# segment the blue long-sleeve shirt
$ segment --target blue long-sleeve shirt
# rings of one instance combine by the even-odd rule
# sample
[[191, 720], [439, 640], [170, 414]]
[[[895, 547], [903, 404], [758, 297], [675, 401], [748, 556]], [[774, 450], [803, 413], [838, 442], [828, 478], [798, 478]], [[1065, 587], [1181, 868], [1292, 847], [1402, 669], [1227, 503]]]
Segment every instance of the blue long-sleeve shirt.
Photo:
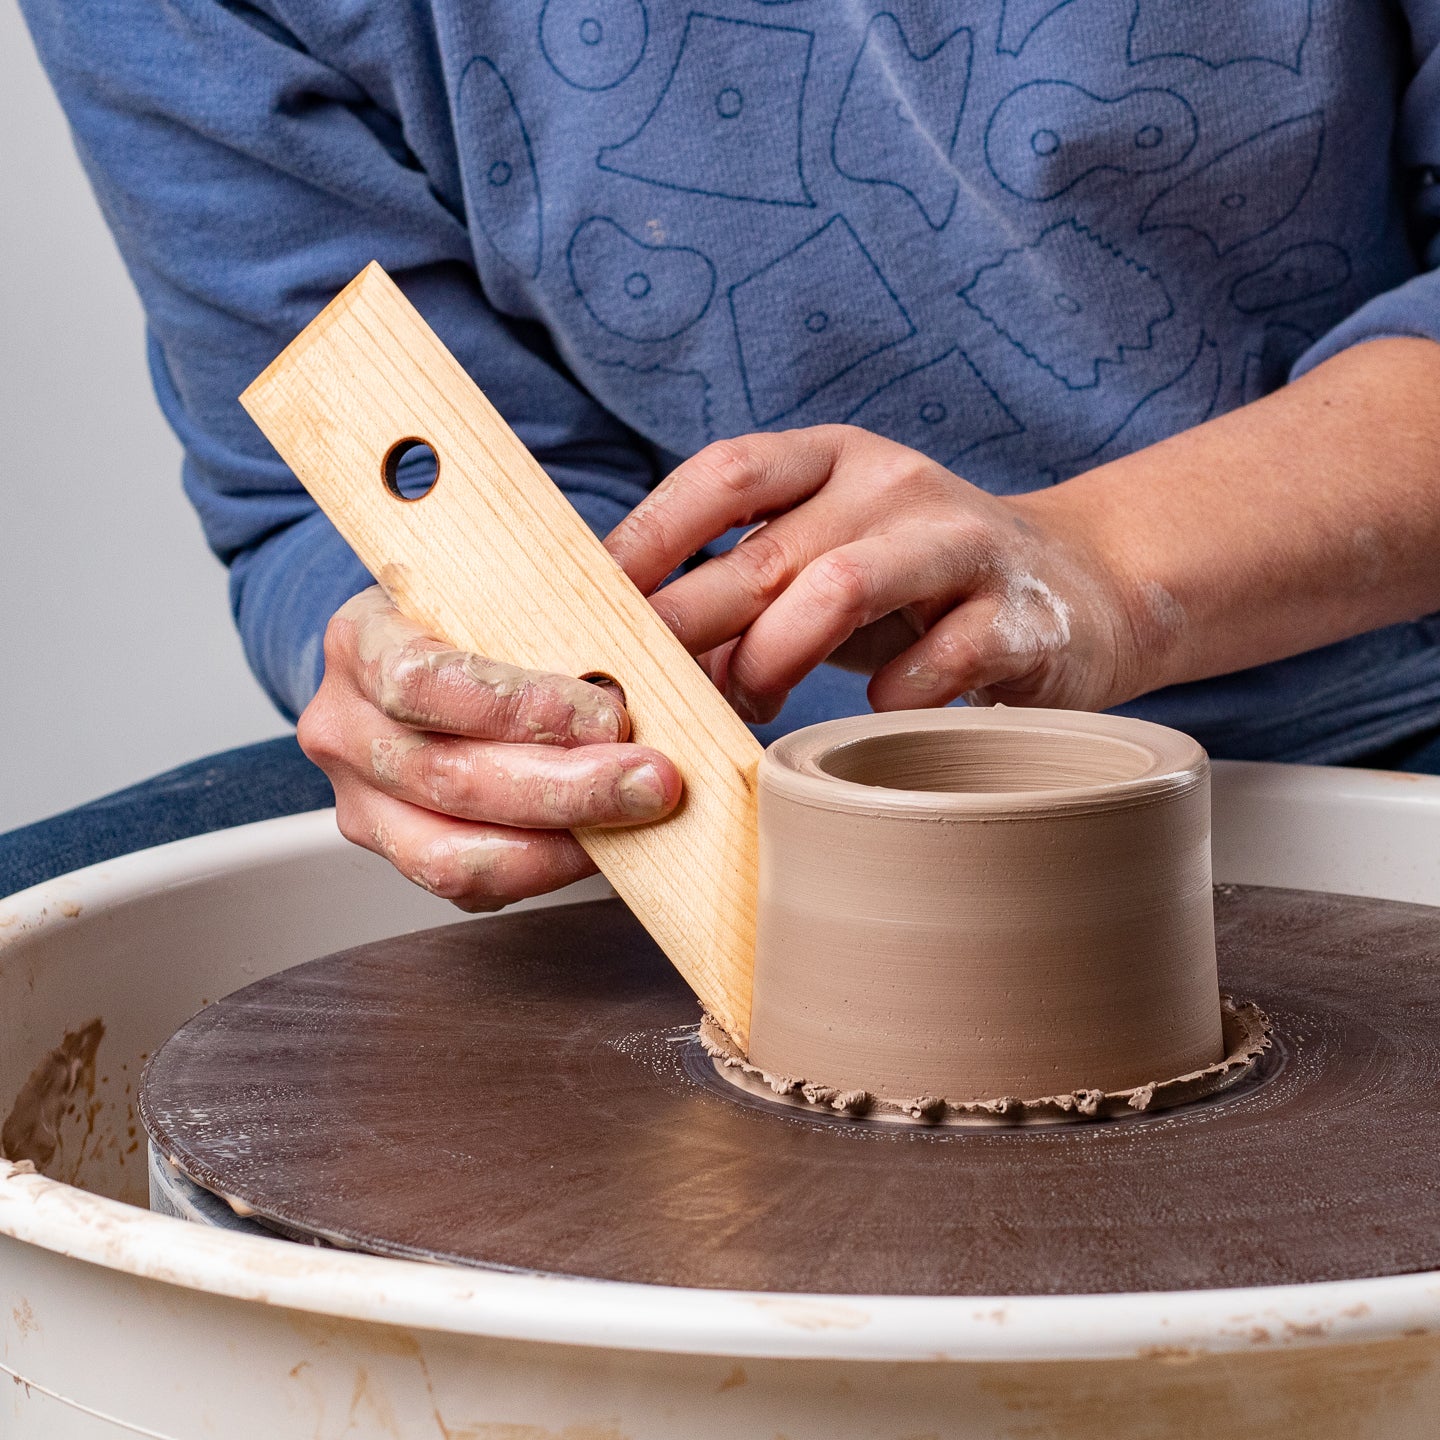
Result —
[[[590, 523], [606, 531], [678, 460], [717, 436], [845, 420], [910, 444], [996, 494], [1045, 486], [1263, 395], [1343, 348], [1380, 335], [1440, 336], [1440, 4], [1433, 0], [889, 0], [710, 0], [702, 11], [650, 0], [75, 0], [21, 0], [102, 204], [145, 304], [155, 387], [186, 452], [184, 484], [232, 578], [233, 607], [251, 664], [279, 706], [293, 716], [317, 687], [325, 620], [369, 577], [235, 402], [239, 391], [367, 261], [377, 258], [401, 284]], [[1190, 730], [1216, 754], [1329, 761], [1361, 754], [1440, 720], [1440, 615], [1254, 669], [1157, 693], [1123, 708]], [[780, 728], [864, 707], [860, 681], [823, 668], [791, 699]]]

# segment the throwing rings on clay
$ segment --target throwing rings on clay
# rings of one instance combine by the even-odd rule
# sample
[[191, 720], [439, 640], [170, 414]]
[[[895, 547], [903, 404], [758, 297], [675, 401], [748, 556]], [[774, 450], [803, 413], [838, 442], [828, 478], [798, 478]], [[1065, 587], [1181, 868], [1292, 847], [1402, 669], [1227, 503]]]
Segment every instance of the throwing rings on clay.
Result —
[[1222, 1085], [1263, 1049], [1264, 1018], [1250, 1006], [1222, 1004], [1217, 977], [1210, 861], [1209, 766], [1203, 748], [1179, 731], [1124, 717], [996, 707], [865, 715], [808, 727], [772, 744], [760, 764], [759, 917], [750, 1048], [742, 1063], [712, 1024], [705, 1033], [713, 1054], [784, 1092], [845, 1110], [889, 1109], [932, 1120], [969, 1111], [1033, 1118], [1144, 1108]]

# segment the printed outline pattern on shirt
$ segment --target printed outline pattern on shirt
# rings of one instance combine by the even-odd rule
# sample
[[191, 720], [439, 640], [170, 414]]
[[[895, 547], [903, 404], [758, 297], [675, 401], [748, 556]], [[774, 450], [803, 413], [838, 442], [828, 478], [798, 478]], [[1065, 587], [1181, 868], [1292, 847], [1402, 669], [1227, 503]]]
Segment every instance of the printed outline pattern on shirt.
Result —
[[1018, 57], [1038, 28], [1056, 13], [1070, 4], [1073, 0], [1002, 0], [995, 50], [997, 54], [1006, 54]]
[[[1280, 363], [1287, 375], [1296, 360], [1315, 343], [1316, 336], [1310, 331], [1288, 320], [1273, 320], [1266, 323], [1260, 333], [1258, 349], [1250, 348], [1244, 352], [1240, 379], [1239, 404], [1250, 403], [1269, 392], [1264, 372], [1268, 354], [1279, 350], [1283, 357]], [[1290, 340], [1290, 344], [1281, 345], [1282, 340]]]
[[[881, 384], [855, 406], [845, 417], [845, 423], [862, 424], [861, 413], [874, 404], [893, 399], [895, 390], [949, 362], [958, 361], [1004, 419], [1002, 424], [996, 416], [996, 427], [969, 440], [958, 448], [940, 447], [948, 452], [939, 456], [919, 442], [913, 446], [948, 468], [983, 444], [1025, 433], [1027, 428], [1004, 401], [967, 352], [961, 346], [953, 346], [936, 357], [907, 369]], [[940, 426], [951, 418], [952, 406], [957, 412], [963, 408], [965, 419], [972, 419], [977, 412], [966, 404], [964, 394], [958, 390], [945, 392], [946, 400], [922, 399], [915, 415], [925, 424]], [[943, 413], [929, 416], [924, 412], [932, 407], [938, 407]], [[908, 401], [913, 409], [916, 396]], [[920, 431], [920, 441], [928, 438]], [[886, 429], [876, 433], [890, 434]]]
[[1127, 450], [1118, 442], [1148, 407], [1193, 380], [1199, 384], [1195, 405], [1188, 408], [1189, 419], [1179, 428], [1188, 429], [1203, 422], [1213, 413], [1221, 391], [1223, 367], [1218, 344], [1209, 338], [1202, 326], [1194, 349], [1179, 371], [1141, 396], [1104, 438], [1087, 450], [1053, 461], [1042, 469], [1042, 480], [1054, 485], [1081, 469], [1091, 469], [1151, 442], [1147, 439]]
[[[653, 344], [673, 340], [699, 322], [711, 307], [717, 285], [717, 270], [709, 257], [695, 247], [646, 243], [607, 215], [589, 215], [575, 229], [566, 250], [566, 261], [574, 291], [597, 326], [614, 336], [638, 344]], [[602, 241], [623, 250], [633, 246], [635, 267], [618, 280], [618, 294], [603, 294], [604, 280], [597, 274], [583, 279], [577, 268], [577, 249], [584, 233], [597, 235], [603, 227], [620, 238]], [[683, 293], [703, 270], [704, 294], [697, 307], [693, 299], [685, 304]], [[590, 268], [588, 256], [579, 256], [580, 269]], [[664, 267], [668, 274], [656, 274], [657, 267]], [[630, 307], [621, 303], [621, 295], [631, 302]], [[633, 318], [624, 312], [634, 307]], [[623, 328], [628, 319], [632, 328]]]
[[[536, 280], [544, 264], [544, 232], [542, 192], [530, 137], [510, 86], [501, 70], [488, 55], [476, 55], [464, 66], [456, 87], [457, 128], [473, 131], [469, 138], [489, 164], [484, 166], [485, 189], [472, 185], [466, 191], [469, 212], [496, 253], [517, 272]], [[499, 211], [487, 218], [481, 201], [513, 193], [522, 196], [518, 203], [497, 202]], [[480, 103], [490, 108], [489, 122], [465, 126], [465, 117]], [[516, 212], [521, 216], [521, 239], [534, 239], [522, 249], [510, 242]], [[466, 104], [466, 84], [472, 74], [492, 77], [475, 82], [481, 94]], [[481, 134], [491, 138], [492, 143], [482, 148], [477, 141]], [[509, 185], [518, 182], [521, 187], [512, 193]], [[529, 193], [524, 192], [528, 176]], [[523, 152], [524, 167], [519, 164]], [[533, 228], [533, 237], [525, 233]]]
[[[1054, 79], [1025, 81], [1002, 98], [987, 123], [983, 144], [987, 168], [996, 182], [1013, 196], [1036, 204], [1054, 200], [1097, 172], [1108, 171], [1126, 175], [1163, 173], [1183, 163], [1194, 150], [1200, 131], [1195, 111], [1186, 98], [1170, 87], [1137, 87], [1109, 99], [1072, 82]], [[1134, 112], [1144, 104], [1137, 97], [1166, 96], [1175, 101], [1188, 128], [1181, 150], [1158, 163], [1125, 164], [1120, 154], [1086, 163], [1091, 157], [1085, 154], [1073, 164], [1084, 166], [1063, 177], [1056, 187], [1037, 192], [1020, 188], [1026, 148], [1038, 159], [1045, 160], [1072, 150], [1063, 132], [1073, 127], [1065, 120], [1038, 111], [1028, 116], [1014, 114], [1042, 92], [1055, 95], [1057, 111], [1068, 103], [1073, 117], [1077, 108], [1126, 106]], [[1160, 154], [1168, 136], [1170, 118], [1153, 112], [1124, 123], [1118, 128], [1131, 134], [1132, 147], [1143, 157], [1148, 148]], [[1011, 152], [1020, 151], [1020, 163], [1003, 166], [1012, 172], [1008, 180], [996, 162], [996, 126], [1022, 131], [1034, 128], [1023, 146], [1010, 144]], [[1110, 130], [1096, 131], [1103, 138], [1110, 139]], [[1059, 94], [1072, 91], [1078, 99]], [[1042, 149], [1042, 139], [1052, 148]], [[1043, 167], [1036, 167], [1038, 173], [1046, 173]]]
[[[1072, 391], [1093, 389], [1100, 384], [1101, 367], [1124, 365], [1130, 352], [1150, 350], [1154, 342], [1154, 330], [1175, 316], [1175, 305], [1161, 276], [1149, 266], [1129, 256], [1073, 216], [1046, 226], [1032, 243], [1006, 249], [995, 260], [980, 266], [969, 282], [957, 292], [960, 299], [1026, 358]], [[1022, 261], [1026, 251], [1043, 249], [1051, 237], [1068, 230], [1093, 245], [1096, 251], [1110, 257], [1111, 268], [1118, 266], [1120, 275], [1130, 274], [1149, 283], [1165, 302], [1165, 308], [1144, 319], [1145, 341], [1110, 341], [1108, 354], [1093, 354], [1084, 362], [1092, 367], [1090, 380], [1077, 383], [1037, 352], [1033, 332], [1040, 329], [1039, 316], [1032, 316], [1030, 325], [1014, 326], [1014, 315], [1006, 315], [1004, 323], [986, 310], [973, 293], [992, 272], [1002, 273], [1011, 261]], [[1081, 314], [1086, 302], [1073, 300], [1065, 291], [1056, 291], [1052, 299], [1060, 313]], [[1033, 334], [1029, 341], [1013, 332], [1027, 327]], [[1068, 300], [1078, 309], [1061, 308], [1060, 301]]]
[[[1353, 269], [1348, 250], [1330, 241], [1311, 240], [1297, 242], [1284, 248], [1266, 263], [1237, 277], [1228, 292], [1231, 305], [1242, 314], [1257, 315], [1293, 305], [1299, 305], [1342, 288], [1351, 278]], [[1302, 254], [1317, 262], [1296, 278], [1288, 270]], [[1247, 286], [1251, 294], [1242, 300], [1241, 291]]]
[[[636, 130], [624, 140], [600, 148], [595, 164], [601, 170], [677, 191], [737, 201], [810, 209], [817, 207], [805, 180], [803, 163], [805, 96], [813, 56], [814, 34], [810, 30], [714, 15], [697, 10], [689, 13], [674, 64], [655, 103]], [[788, 163], [765, 178], [774, 190], [790, 188], [790, 195], [745, 193], [740, 183], [720, 189], [721, 176], [711, 176], [709, 184], [687, 183], [682, 173], [665, 174], [658, 168], [687, 153], [686, 148], [667, 141], [659, 132], [670, 127], [665, 117], [672, 95], [681, 96], [672, 106], [689, 106], [689, 99], [674, 84], [684, 68], [704, 67], [711, 58], [697, 53], [711, 43], [698, 38], [704, 25], [764, 32], [777, 36], [804, 38], [805, 54], [798, 76], [786, 94], [777, 96], [768, 84], [760, 90], [767, 101], [794, 105], [793, 170]], [[775, 145], [747, 141], [748, 129], [740, 129], [726, 143], [752, 166], [779, 161]], [[714, 107], [722, 122], [740, 118], [748, 107], [744, 92], [738, 85], [724, 85], [716, 94]], [[651, 136], [651, 148], [659, 154], [632, 156], [629, 169], [623, 161], [624, 152], [642, 147], [647, 131]], [[708, 147], [697, 158], [719, 165], [732, 156]], [[721, 58], [732, 59], [726, 46], [720, 45]], [[742, 163], [737, 174], [747, 174]]]
[[[609, 359], [591, 355], [590, 359], [599, 367], [609, 370], [621, 370], [639, 376], [662, 375], [676, 379], [693, 379], [699, 381], [701, 389], [699, 423], [700, 441], [695, 446], [696, 451], [717, 438], [713, 419], [711, 399], [713, 387], [707, 375], [698, 368], [661, 362], [642, 364], [619, 358]], [[625, 419], [624, 415], [612, 410], [623, 423], [642, 434], [653, 443], [669, 448], [666, 441], [639, 429], [633, 421]], [[666, 415], [674, 415], [673, 407], [666, 405]]]
[[[1136, 231], [1141, 234], [1167, 229], [1189, 230], [1209, 243], [1217, 259], [1275, 230], [1298, 209], [1318, 173], [1323, 152], [1325, 127], [1323, 110], [1316, 109], [1267, 126], [1226, 149], [1155, 196], [1144, 211]], [[1297, 145], [1280, 143], [1287, 132], [1299, 133], [1295, 127], [1306, 127], [1314, 133], [1307, 169], [1293, 173], [1286, 188], [1283, 162], [1298, 161], [1304, 166], [1305, 158]], [[1243, 223], [1226, 226], [1216, 208], [1229, 211], [1239, 221], [1255, 214], [1249, 202], [1252, 188], [1266, 207], [1262, 223], [1246, 228]], [[1188, 219], [1175, 201], [1182, 196], [1197, 197]], [[1223, 192], [1214, 203], [1206, 203], [1217, 179]], [[1168, 209], [1175, 218], [1153, 219], [1157, 212], [1163, 215]]]
[[[1313, 0], [1298, 0], [1303, 7], [1303, 18], [1292, 44], [1285, 47], [1293, 53], [1293, 60], [1280, 59], [1273, 55], [1246, 53], [1215, 59], [1201, 53], [1196, 42], [1202, 37], [1193, 37], [1191, 46], [1171, 49], [1153, 49], [1142, 55], [1136, 55], [1136, 33], [1141, 24], [1142, 13], [1151, 13], [1158, 0], [1135, 0], [1134, 11], [1127, 31], [1126, 50], [1127, 64], [1134, 66], [1165, 59], [1191, 60], [1214, 70], [1241, 63], [1263, 63], [1283, 68], [1298, 76], [1303, 67], [1303, 50], [1313, 26]], [[1192, 0], [1159, 0], [1168, 7], [1162, 22], [1154, 27], [1158, 31], [1171, 35], [1175, 26], [1196, 23], [1204, 27], [1208, 18], [1207, 7]], [[1249, 18], [1272, 22], [1287, 4], [1294, 4], [1296, 0], [1264, 0], [1261, 4], [1250, 7]]]
[[[756, 423], [765, 426], [799, 409], [814, 396], [865, 361], [919, 333], [906, 308], [845, 216], [837, 212], [830, 220], [790, 248], [727, 289], [747, 406]], [[816, 306], [800, 323], [813, 334], [827, 333], [831, 314], [817, 298], [821, 291], [833, 297], [829, 305], [844, 317], [847, 312], [865, 314], [863, 305], [849, 305], [867, 287], [872, 296], [885, 295], [891, 308], [884, 318], [890, 322], [888, 339], [878, 311], [872, 313], [874, 336], [867, 336], [863, 327], [852, 326], [849, 351], [837, 351], [831, 342], [822, 353], [834, 353], [836, 367], [815, 383], [800, 378], [796, 353], [787, 350], [783, 362], [762, 378], [758, 364], [767, 355], [778, 355], [771, 338], [747, 355], [746, 332], [750, 327], [740, 312], [746, 290], [758, 296], [763, 288], [770, 303], [760, 303], [764, 315], [779, 316], [785, 307], [768, 289], [778, 283], [781, 294], [791, 300], [800, 295], [804, 303], [790, 313]], [[813, 247], [840, 247], [834, 255], [800, 266], [796, 259]], [[788, 383], [809, 385], [801, 394], [790, 394]], [[806, 280], [816, 281], [813, 295], [802, 295]]]
[[[952, 217], [959, 197], [959, 183], [947, 165], [957, 143], [965, 109], [973, 64], [974, 32], [971, 26], [958, 26], [928, 51], [918, 52], [912, 47], [900, 19], [891, 11], [883, 11], [872, 17], [850, 69], [831, 129], [829, 155], [838, 174], [855, 183], [896, 188], [909, 198], [933, 231], [943, 230]], [[849, 156], [849, 166], [840, 159], [848, 115], [860, 71], [874, 50], [873, 64], [883, 69], [894, 52], [880, 38], [880, 29], [884, 21], [889, 21], [896, 41], [912, 64], [911, 79], [920, 78], [920, 68], [937, 62], [960, 36], [965, 36], [963, 72], [957, 87], [959, 96], [943, 161], [937, 162], [936, 149], [917, 133], [918, 118], [906, 100], [894, 101], [896, 126], [892, 127], [892, 138], [910, 136], [910, 145], [900, 147], [919, 157], [918, 169], [940, 170], [938, 190], [945, 194], [942, 205], [928, 206], [913, 186], [881, 172], [890, 157], [881, 156], [879, 165], [862, 174], [859, 153]], [[904, 104], [909, 118], [898, 112]], [[942, 218], [935, 220], [932, 210]]]
[[575, 53], [581, 59], [605, 60], [606, 30], [612, 18], [588, 12], [607, 9], [628, 8], [631, 18], [638, 10], [640, 25], [639, 41], [631, 58], [622, 51], [610, 67], [617, 73], [599, 83], [588, 83], [570, 71], [580, 69], [570, 57], [571, 70], [567, 70], [557, 59], [554, 52], [560, 49], [559, 38], [553, 34], [547, 43], [547, 20], [559, 10], [566, 10], [566, 19], [575, 20], [575, 0], [544, 0], [537, 23], [537, 38], [542, 57], [559, 78], [576, 89], [596, 93], [616, 88], [632, 75], [643, 58], [649, 40], [649, 17], [643, 0], [578, 0], [586, 13], [580, 20], [575, 37], [595, 54], [587, 58], [582, 51]]

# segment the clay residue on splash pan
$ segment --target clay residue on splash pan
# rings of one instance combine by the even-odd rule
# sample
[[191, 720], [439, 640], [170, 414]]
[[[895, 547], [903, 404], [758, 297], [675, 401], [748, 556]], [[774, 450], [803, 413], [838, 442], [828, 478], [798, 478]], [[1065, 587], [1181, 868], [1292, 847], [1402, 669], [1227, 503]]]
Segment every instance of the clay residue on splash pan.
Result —
[[[723, 1071], [730, 1070], [765, 1087], [790, 1105], [874, 1118], [934, 1125], [972, 1123], [978, 1120], [1018, 1125], [1066, 1120], [1079, 1121], [1168, 1108], [1213, 1094], [1240, 1080], [1272, 1044], [1270, 1018], [1254, 1004], [1221, 996], [1222, 1022], [1226, 1052], [1223, 1060], [1192, 1072], [1115, 1091], [1084, 1089], [1033, 1098], [958, 1099], [937, 1096], [891, 1097], [864, 1090], [843, 1090], [804, 1078], [770, 1074], [749, 1062], [712, 1015], [703, 1016], [699, 1030], [700, 1044]], [[731, 1076], [726, 1077], [745, 1088], [755, 1088]]]
[[106, 1027], [98, 1017], [82, 1027], [65, 1035], [59, 1045], [40, 1060], [21, 1088], [0, 1130], [0, 1157], [15, 1162], [30, 1161], [41, 1173], [52, 1162], [59, 1147], [61, 1125], [72, 1097], [78, 1090], [94, 1095], [96, 1055]]

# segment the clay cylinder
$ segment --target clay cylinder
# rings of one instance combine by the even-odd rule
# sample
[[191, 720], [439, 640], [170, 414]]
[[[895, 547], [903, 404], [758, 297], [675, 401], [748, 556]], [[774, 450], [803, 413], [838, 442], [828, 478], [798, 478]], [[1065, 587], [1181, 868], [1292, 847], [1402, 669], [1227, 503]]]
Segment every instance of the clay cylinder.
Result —
[[760, 764], [759, 919], [749, 1060], [767, 1073], [892, 1099], [1029, 1099], [1082, 1090], [1119, 1090], [1200, 1070], [1224, 1058], [1213, 929], [1208, 760], [1196, 741], [1165, 727], [1121, 717], [996, 707], [867, 715], [808, 727], [771, 745]]

